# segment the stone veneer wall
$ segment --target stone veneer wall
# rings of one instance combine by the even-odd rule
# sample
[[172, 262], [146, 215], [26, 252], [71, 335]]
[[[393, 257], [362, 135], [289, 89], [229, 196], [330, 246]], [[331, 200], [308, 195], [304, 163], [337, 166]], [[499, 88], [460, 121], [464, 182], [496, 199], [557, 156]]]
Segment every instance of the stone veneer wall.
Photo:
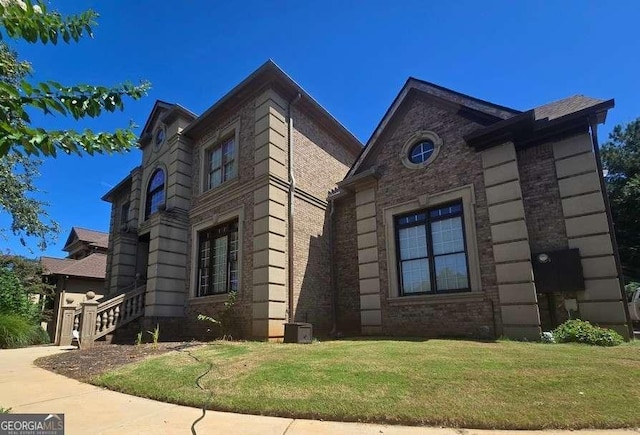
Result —
[[268, 184], [257, 189], [254, 194], [253, 227], [253, 321], [252, 336], [272, 340], [281, 340], [284, 335], [284, 323], [287, 317], [287, 226], [288, 216], [287, 207], [288, 201], [286, 189], [278, 180], [287, 181], [287, 145], [286, 108], [288, 103], [273, 90], [269, 90], [256, 98], [255, 121], [255, 134], [254, 175], [256, 179], [267, 174], [269, 178]]
[[628, 338], [629, 333], [622, 295], [618, 273], [611, 240], [611, 229], [608, 221], [596, 162], [590, 136], [586, 133], [553, 143], [553, 152], [569, 247], [580, 249], [581, 260], [585, 279], [585, 292], [578, 292], [578, 305], [581, 318], [612, 328]]
[[503, 335], [512, 338], [538, 340], [541, 332], [536, 292], [531, 261], [531, 252], [516, 153], [514, 144], [509, 142], [499, 146], [493, 147], [481, 152], [493, 247], [503, 329]]
[[366, 185], [360, 187], [355, 193], [358, 259], [360, 306], [361, 332], [366, 335], [382, 333], [382, 322], [380, 284], [380, 272], [378, 250], [378, 238], [376, 220], [376, 194], [374, 185]]

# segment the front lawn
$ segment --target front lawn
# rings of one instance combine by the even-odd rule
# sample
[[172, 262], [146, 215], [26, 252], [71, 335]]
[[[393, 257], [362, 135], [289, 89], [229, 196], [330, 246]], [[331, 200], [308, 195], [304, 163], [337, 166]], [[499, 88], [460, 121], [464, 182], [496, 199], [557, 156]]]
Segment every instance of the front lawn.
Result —
[[[301, 345], [248, 342], [219, 342], [189, 350], [202, 362], [198, 363], [189, 354], [175, 352], [126, 366], [93, 379], [93, 383], [119, 391], [169, 402], [200, 407], [205, 403], [211, 409], [279, 416], [336, 420], [435, 425], [475, 428], [533, 429], [538, 428], [600, 428], [635, 427], [640, 425], [640, 345], [626, 344], [613, 348], [603, 348], [572, 344], [555, 345], [511, 342], [486, 343], [446, 340], [404, 341], [384, 340], [343, 340]], [[215, 367], [201, 382], [208, 391], [201, 391], [194, 382], [208, 367], [209, 362]]]

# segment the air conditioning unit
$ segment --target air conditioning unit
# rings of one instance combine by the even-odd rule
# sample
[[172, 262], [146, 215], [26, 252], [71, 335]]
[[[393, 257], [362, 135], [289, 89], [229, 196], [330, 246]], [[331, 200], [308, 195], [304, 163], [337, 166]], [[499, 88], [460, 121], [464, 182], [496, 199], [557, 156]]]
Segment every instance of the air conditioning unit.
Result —
[[308, 323], [285, 323], [284, 343], [299, 343], [308, 344], [312, 342], [312, 324]]

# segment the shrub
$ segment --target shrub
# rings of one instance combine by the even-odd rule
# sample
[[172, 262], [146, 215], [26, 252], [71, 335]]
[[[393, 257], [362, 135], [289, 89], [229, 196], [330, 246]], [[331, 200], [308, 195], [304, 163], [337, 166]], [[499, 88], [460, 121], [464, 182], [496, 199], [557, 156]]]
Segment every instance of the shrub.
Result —
[[33, 345], [49, 343], [49, 338], [46, 332], [38, 325], [26, 318], [15, 314], [0, 314], [0, 348], [15, 348]]
[[637, 289], [640, 288], [640, 283], [632, 281], [628, 283], [624, 287], [628, 302], [631, 302], [632, 298]]
[[553, 336], [556, 342], [561, 343], [574, 342], [602, 346], [616, 346], [620, 344], [624, 341], [622, 336], [616, 332], [612, 330], [596, 326], [587, 321], [577, 320], [568, 320], [552, 331]]

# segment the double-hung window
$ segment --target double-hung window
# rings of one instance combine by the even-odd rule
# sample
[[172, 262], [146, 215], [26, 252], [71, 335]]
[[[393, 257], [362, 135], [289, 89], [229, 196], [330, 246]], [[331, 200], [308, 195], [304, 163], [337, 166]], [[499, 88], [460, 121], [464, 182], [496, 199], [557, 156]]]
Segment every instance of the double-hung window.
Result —
[[208, 188], [210, 189], [218, 186], [224, 182], [233, 178], [236, 174], [236, 151], [235, 136], [230, 138], [229, 138], [208, 151]]
[[395, 217], [397, 258], [400, 293], [406, 295], [470, 291], [467, 255], [464, 230], [462, 202], [455, 202], [450, 204]]
[[238, 290], [238, 221], [233, 221], [198, 233], [199, 241], [198, 281], [197, 296], [202, 296], [227, 293]]

